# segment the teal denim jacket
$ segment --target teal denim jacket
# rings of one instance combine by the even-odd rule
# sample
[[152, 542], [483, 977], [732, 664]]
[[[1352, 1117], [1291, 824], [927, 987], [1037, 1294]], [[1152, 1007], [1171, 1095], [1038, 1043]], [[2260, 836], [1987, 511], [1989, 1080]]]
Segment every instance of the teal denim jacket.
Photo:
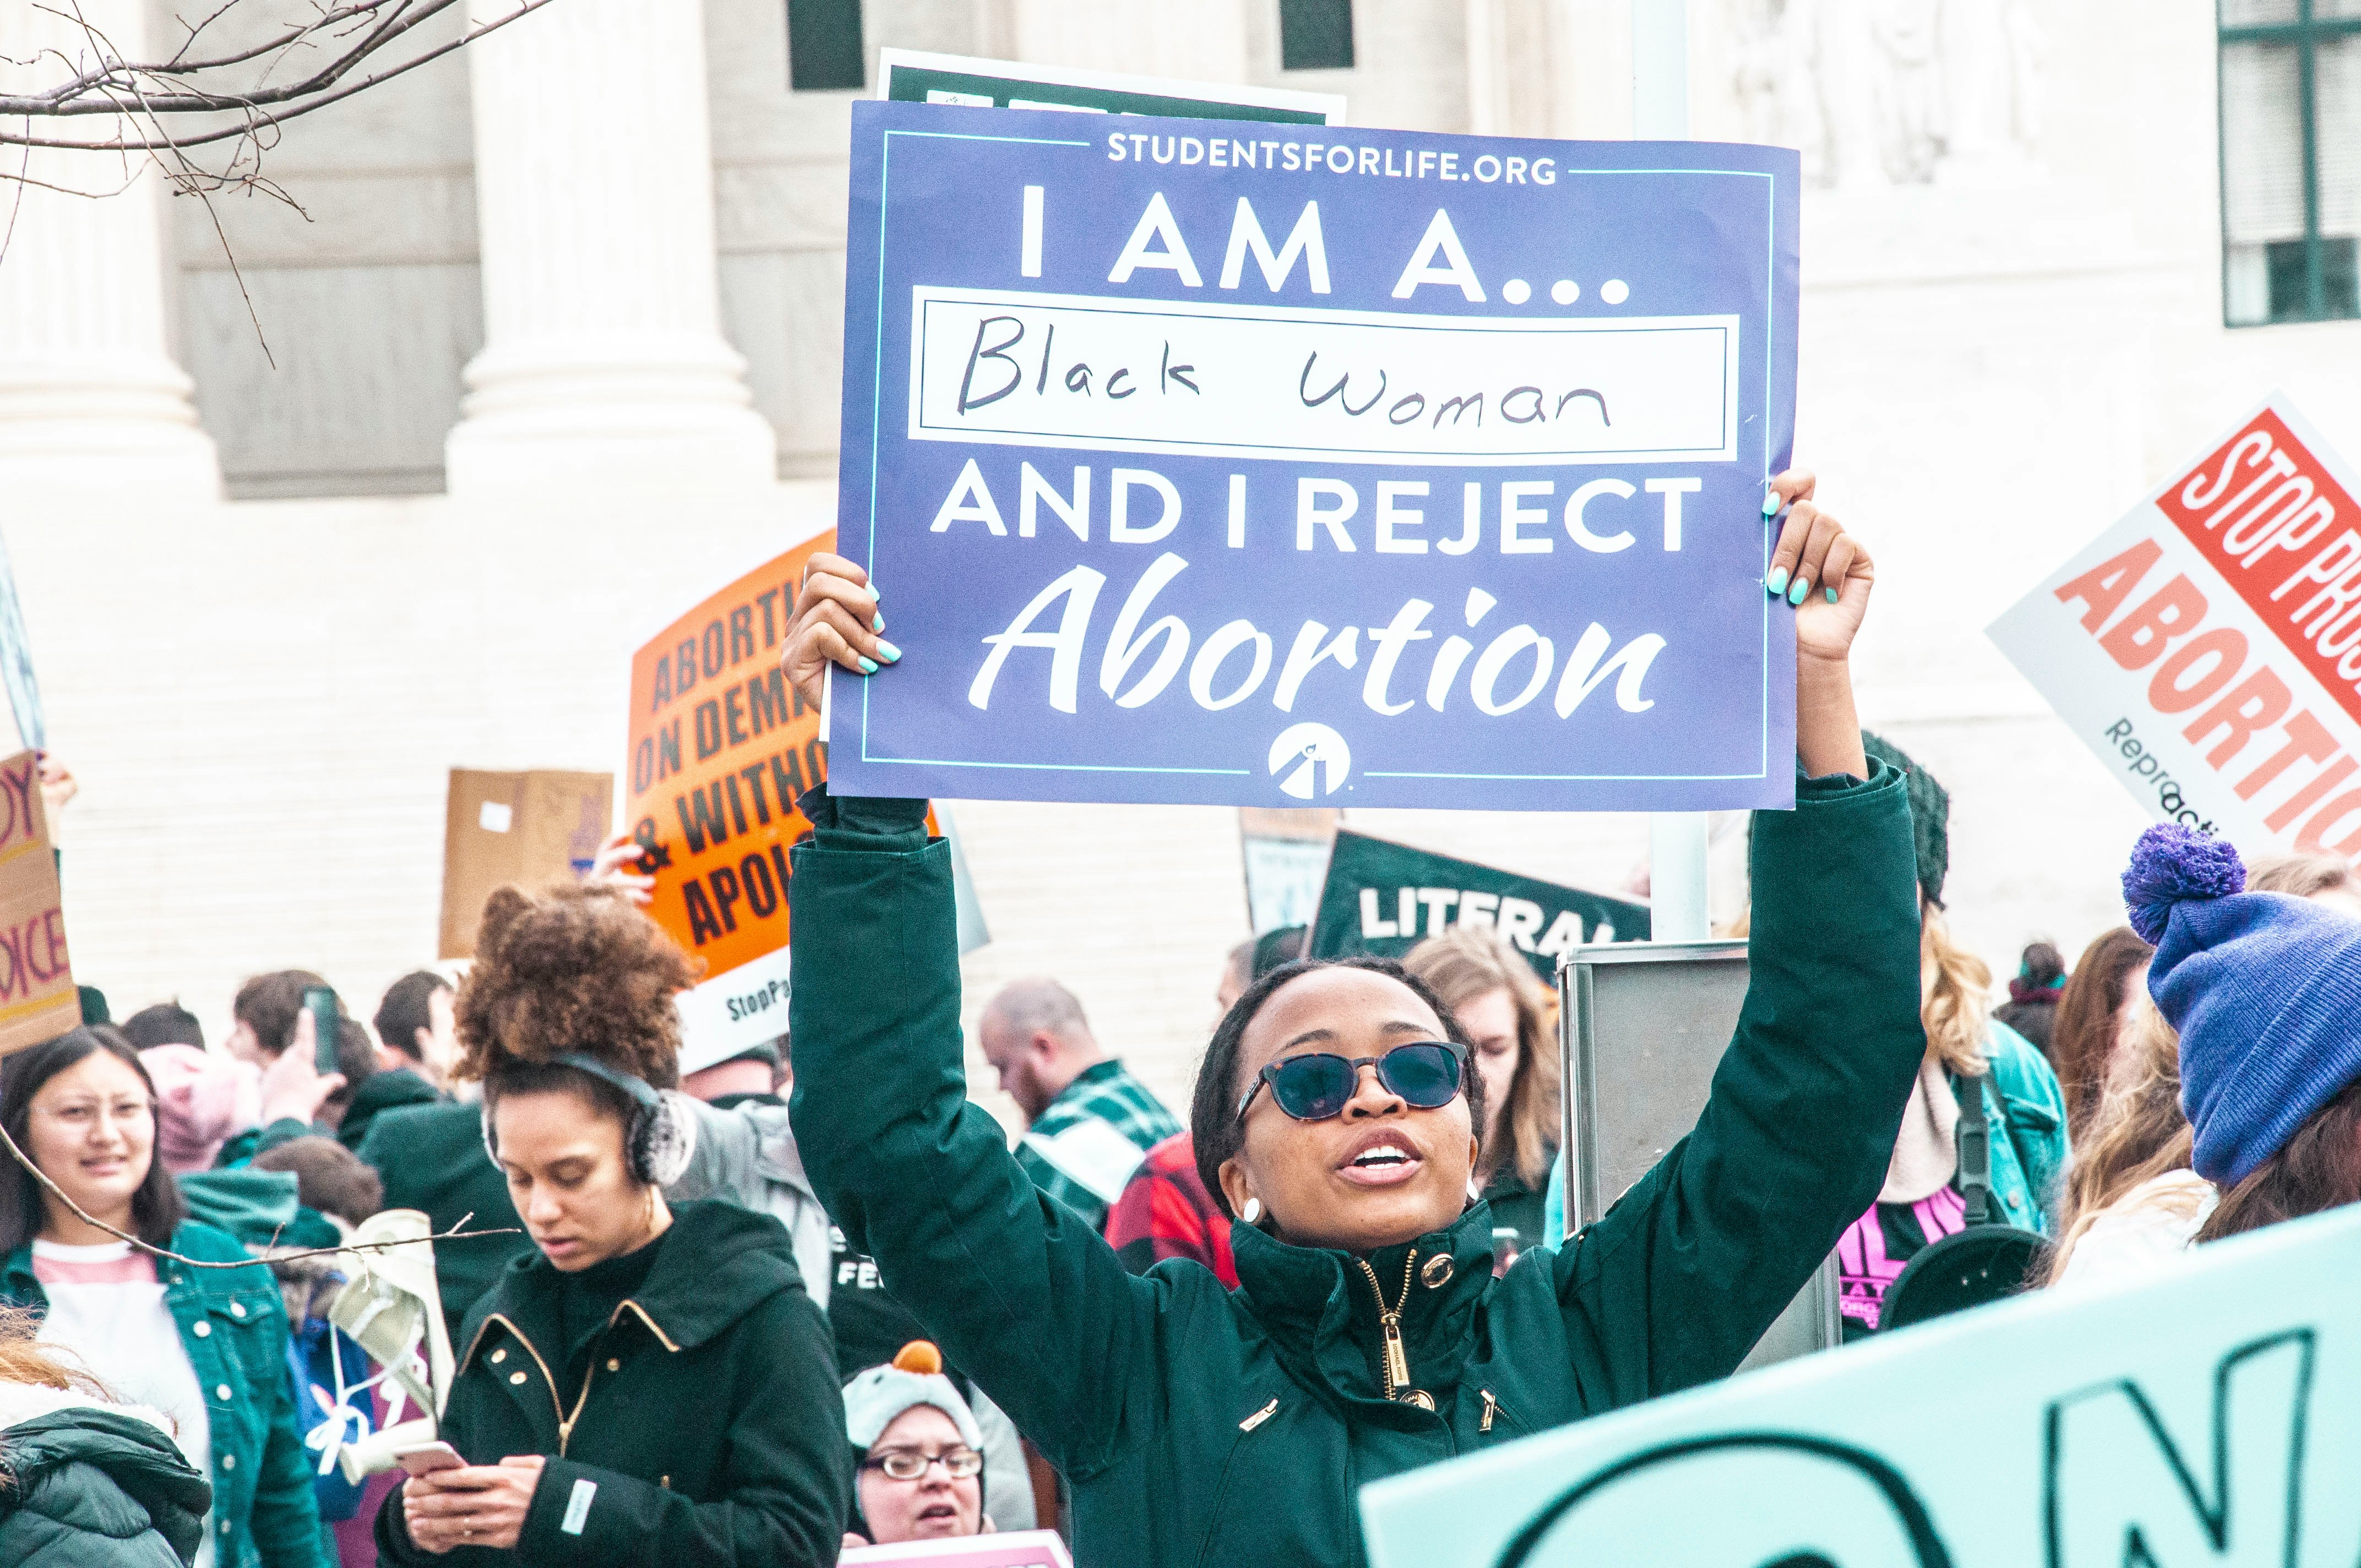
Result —
[[[2054, 1227], [2070, 1154], [2063, 1092], [2052, 1068], [2033, 1044], [2004, 1024], [1989, 1022], [1984, 1043], [1993, 1122], [1992, 1179], [2001, 1212], [1995, 1218], [2047, 1235]], [[1963, 1090], [1962, 1080], [1953, 1074], [1954, 1091]]]
[[[235, 1269], [197, 1269], [160, 1257], [155, 1263], [182, 1346], [206, 1396], [214, 1497], [211, 1524], [219, 1568], [335, 1568], [336, 1560], [317, 1512], [310, 1464], [296, 1430], [287, 1351], [289, 1333], [282, 1297], [270, 1269], [259, 1264]], [[232, 1236], [207, 1224], [188, 1221], [176, 1232], [168, 1249], [204, 1262], [243, 1260], [249, 1256]], [[46, 1313], [49, 1298], [34, 1274], [28, 1244], [0, 1262], [0, 1293], [13, 1305]]]

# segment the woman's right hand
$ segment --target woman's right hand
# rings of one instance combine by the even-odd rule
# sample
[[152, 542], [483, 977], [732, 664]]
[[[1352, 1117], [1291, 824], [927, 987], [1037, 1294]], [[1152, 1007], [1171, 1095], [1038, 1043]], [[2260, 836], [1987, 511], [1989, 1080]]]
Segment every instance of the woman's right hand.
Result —
[[779, 662], [785, 680], [815, 707], [820, 704], [824, 672], [832, 663], [864, 676], [900, 659], [900, 651], [882, 637], [884, 623], [866, 572], [855, 563], [836, 554], [818, 552], [808, 561]]

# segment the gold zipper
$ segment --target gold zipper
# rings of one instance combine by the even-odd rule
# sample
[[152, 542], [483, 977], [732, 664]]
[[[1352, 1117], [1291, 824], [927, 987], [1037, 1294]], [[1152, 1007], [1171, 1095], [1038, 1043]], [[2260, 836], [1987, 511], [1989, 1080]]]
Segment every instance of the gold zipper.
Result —
[[1356, 1259], [1370, 1284], [1379, 1310], [1379, 1322], [1383, 1342], [1384, 1397], [1389, 1400], [1416, 1404], [1430, 1410], [1433, 1408], [1432, 1397], [1410, 1385], [1410, 1372], [1400, 1328], [1400, 1318], [1413, 1282], [1418, 1251], [1412, 1247], [1406, 1259], [1403, 1286], [1397, 1302], [1389, 1309], [1376, 1274], [1366, 1259]]
[[1479, 1425], [1479, 1432], [1488, 1433], [1491, 1431], [1499, 1408], [1497, 1400], [1489, 1389], [1480, 1389], [1483, 1405], [1483, 1412]]

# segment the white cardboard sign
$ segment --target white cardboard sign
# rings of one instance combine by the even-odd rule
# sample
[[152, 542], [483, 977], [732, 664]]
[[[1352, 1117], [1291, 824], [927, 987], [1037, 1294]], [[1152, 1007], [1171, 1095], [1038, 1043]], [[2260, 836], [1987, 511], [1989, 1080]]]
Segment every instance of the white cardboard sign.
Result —
[[2153, 815], [2225, 836], [2251, 854], [2288, 850], [2361, 856], [2361, 483], [2283, 399], [2273, 398], [2163, 485], [1988, 629], [1993, 641]]

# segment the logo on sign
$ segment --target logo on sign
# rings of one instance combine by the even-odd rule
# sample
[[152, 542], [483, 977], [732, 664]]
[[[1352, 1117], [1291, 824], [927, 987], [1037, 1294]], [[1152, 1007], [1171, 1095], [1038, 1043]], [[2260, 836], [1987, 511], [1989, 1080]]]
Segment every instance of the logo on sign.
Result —
[[1289, 726], [1272, 743], [1268, 765], [1283, 793], [1300, 800], [1311, 801], [1317, 795], [1333, 794], [1345, 781], [1350, 771], [1350, 749], [1342, 736], [1332, 728], [1313, 721]]

